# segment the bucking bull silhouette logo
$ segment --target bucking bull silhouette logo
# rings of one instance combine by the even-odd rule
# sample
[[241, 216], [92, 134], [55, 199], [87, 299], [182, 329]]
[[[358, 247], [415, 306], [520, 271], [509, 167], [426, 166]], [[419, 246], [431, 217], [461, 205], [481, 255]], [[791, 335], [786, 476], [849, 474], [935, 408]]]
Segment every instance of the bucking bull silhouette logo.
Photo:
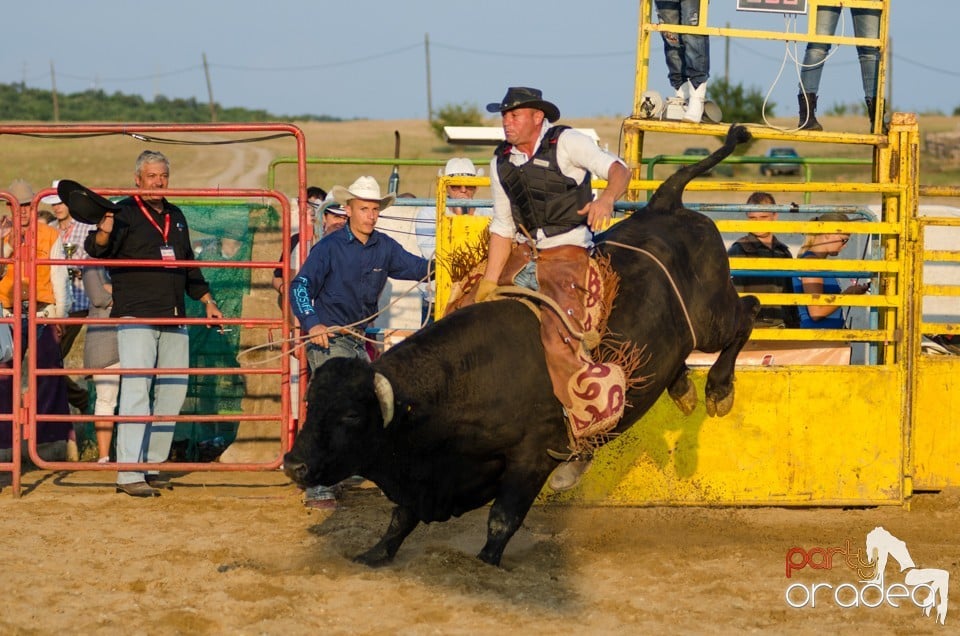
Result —
[[[784, 593], [787, 603], [793, 608], [815, 607], [817, 600], [827, 601], [831, 598], [840, 607], [877, 607], [883, 603], [899, 608], [901, 602], [914, 604], [928, 617], [936, 607], [936, 619], [941, 625], [945, 624], [947, 609], [949, 573], [942, 569], [916, 567], [905, 543], [882, 527], [877, 527], [866, 535], [866, 559], [862, 558], [859, 548], [853, 553], [848, 539], [845, 547], [804, 549], [795, 546], [786, 553], [786, 577], [790, 578], [793, 571], [809, 566], [814, 569], [832, 569], [834, 558], [839, 555], [847, 566], [856, 571], [863, 585], [859, 587], [849, 582], [835, 586], [829, 583], [791, 584]], [[903, 581], [886, 584], [885, 575], [887, 563], [890, 558], [896, 561], [903, 576]]]

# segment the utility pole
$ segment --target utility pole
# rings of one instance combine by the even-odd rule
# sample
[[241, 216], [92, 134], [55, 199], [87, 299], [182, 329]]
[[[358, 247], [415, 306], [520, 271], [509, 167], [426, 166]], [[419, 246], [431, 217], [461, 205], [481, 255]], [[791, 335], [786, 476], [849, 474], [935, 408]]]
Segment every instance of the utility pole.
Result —
[[[894, 59], [893, 54], [893, 41], [892, 37], [888, 37], [888, 44], [886, 48], [887, 59], [886, 60], [886, 68], [887, 72], [886, 81], [885, 109], [889, 111], [893, 106], [893, 95], [892, 91], [893, 83], [893, 63]], [[882, 118], [882, 113], [880, 115]]]
[[425, 47], [426, 69], [426, 83], [427, 99], [428, 119], [428, 123], [431, 123], [433, 119], [431, 85], [430, 55], [429, 48], [429, 34], [425, 32]]
[[59, 108], [55, 77], [54, 63], [51, 59], [50, 63], [51, 83], [52, 87], [51, 94], [52, 92], [53, 123], [59, 123]]
[[[725, 40], [725, 56], [724, 77], [725, 83], [729, 89], [730, 53], [730, 37], [726, 35]], [[730, 29], [730, 23], [728, 21], [725, 28]]]
[[203, 64], [208, 92], [209, 103], [211, 122], [214, 123], [217, 121], [215, 105], [212, 88], [212, 84], [207, 59], [204, 51], [202, 55]]

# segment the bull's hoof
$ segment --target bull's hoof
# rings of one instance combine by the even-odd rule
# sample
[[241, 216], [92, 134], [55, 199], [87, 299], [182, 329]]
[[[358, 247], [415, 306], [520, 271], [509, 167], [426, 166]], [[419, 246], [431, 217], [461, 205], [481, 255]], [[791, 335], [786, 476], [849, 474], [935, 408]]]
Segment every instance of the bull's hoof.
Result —
[[496, 567], [500, 567], [503, 549], [488, 551], [485, 547], [477, 556], [479, 560], [489, 565]]
[[393, 557], [386, 552], [380, 545], [375, 547], [365, 552], [354, 557], [352, 561], [372, 568], [376, 568], [384, 566], [390, 563]]
[[698, 397], [696, 389], [693, 383], [687, 379], [685, 392], [679, 396], [671, 396], [675, 403], [684, 415], [690, 416], [695, 409], [698, 403]]
[[707, 395], [705, 401], [707, 414], [712, 417], [718, 416], [721, 417], [726, 416], [732, 409], [734, 401], [734, 391], [732, 386], [730, 392], [725, 396], [718, 400], [715, 396]]

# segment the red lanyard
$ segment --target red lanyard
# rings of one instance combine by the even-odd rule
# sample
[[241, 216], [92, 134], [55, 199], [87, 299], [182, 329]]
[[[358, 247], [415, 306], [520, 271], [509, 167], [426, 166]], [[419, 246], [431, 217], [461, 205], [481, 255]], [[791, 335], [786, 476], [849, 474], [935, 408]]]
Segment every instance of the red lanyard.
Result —
[[163, 236], [164, 245], [168, 245], [168, 238], [170, 226], [170, 214], [164, 214], [165, 225], [162, 231], [159, 225], [144, 205], [141, 199], [137, 194], [134, 198], [143, 214], [147, 219], [157, 230]]

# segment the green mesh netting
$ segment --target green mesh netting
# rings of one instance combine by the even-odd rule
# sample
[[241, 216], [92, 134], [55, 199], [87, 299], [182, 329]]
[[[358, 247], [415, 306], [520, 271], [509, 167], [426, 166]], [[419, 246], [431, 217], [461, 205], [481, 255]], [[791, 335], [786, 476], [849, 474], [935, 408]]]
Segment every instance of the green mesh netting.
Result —
[[[179, 204], [188, 221], [195, 257], [200, 261], [251, 261], [253, 237], [250, 228], [250, 205], [228, 205], [212, 203]], [[181, 414], [225, 415], [241, 413], [246, 381], [242, 375], [225, 373], [214, 375], [191, 375]], [[237, 438], [238, 422], [198, 423], [178, 422], [174, 436], [174, 444], [180, 461], [208, 461], [214, 459]], [[201, 325], [191, 325], [188, 329], [190, 344], [190, 367], [195, 368], [215, 367], [228, 368], [239, 366], [236, 359], [240, 346], [240, 329], [234, 325], [224, 332]], [[243, 297], [250, 293], [251, 270], [246, 268], [217, 268], [201, 269], [224, 316], [234, 318], [242, 316]], [[186, 310], [188, 317], [206, 317], [205, 305], [187, 297]]]

